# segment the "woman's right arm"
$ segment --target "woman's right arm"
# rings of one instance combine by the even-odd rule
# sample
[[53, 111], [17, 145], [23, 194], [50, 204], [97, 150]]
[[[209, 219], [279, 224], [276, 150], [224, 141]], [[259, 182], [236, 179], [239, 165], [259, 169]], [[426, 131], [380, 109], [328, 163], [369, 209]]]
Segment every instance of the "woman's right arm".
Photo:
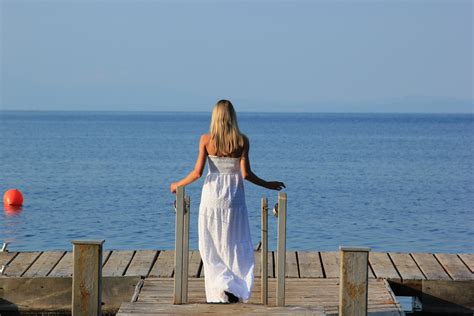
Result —
[[244, 147], [241, 158], [241, 167], [242, 177], [247, 180], [259, 186], [266, 187], [264, 188], [275, 190], [281, 190], [282, 188], [286, 188], [283, 182], [273, 181], [266, 181], [258, 177], [256, 174], [252, 172], [250, 165], [249, 154], [249, 147], [250, 147], [248, 138], [244, 137]]

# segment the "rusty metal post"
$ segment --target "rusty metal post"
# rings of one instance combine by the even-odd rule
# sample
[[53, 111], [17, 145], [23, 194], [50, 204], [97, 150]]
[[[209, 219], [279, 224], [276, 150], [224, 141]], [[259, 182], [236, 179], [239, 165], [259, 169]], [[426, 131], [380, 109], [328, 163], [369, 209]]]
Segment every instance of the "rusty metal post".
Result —
[[72, 316], [79, 316], [102, 315], [101, 306], [102, 302], [101, 298], [102, 292], [102, 247], [104, 240], [93, 241], [79, 240], [73, 240], [73, 272], [72, 295]]
[[361, 247], [344, 247], [340, 246], [340, 253], [341, 262], [340, 269], [340, 284], [339, 307], [339, 315], [343, 316], [356, 315], [367, 315], [368, 287], [368, 255], [371, 248]]

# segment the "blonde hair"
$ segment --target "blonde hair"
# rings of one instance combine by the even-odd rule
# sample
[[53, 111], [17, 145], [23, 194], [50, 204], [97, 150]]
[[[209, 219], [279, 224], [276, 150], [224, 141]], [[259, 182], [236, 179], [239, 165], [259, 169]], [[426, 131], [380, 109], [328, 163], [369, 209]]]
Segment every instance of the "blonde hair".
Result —
[[234, 108], [231, 102], [227, 100], [219, 100], [213, 109], [210, 128], [210, 140], [216, 150], [216, 154], [219, 156], [228, 156], [235, 152], [244, 146], [244, 136], [240, 131], [238, 127], [237, 118]]

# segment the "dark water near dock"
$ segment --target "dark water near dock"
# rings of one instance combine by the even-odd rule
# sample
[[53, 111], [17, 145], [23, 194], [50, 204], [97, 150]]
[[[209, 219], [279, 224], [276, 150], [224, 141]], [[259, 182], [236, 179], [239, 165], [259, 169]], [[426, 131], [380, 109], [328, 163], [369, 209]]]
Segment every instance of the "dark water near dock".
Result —
[[[288, 204], [288, 249], [336, 250], [339, 245], [369, 246], [381, 251], [474, 252], [474, 115], [426, 114], [273, 114], [240, 113], [240, 128], [250, 137], [252, 170], [265, 179], [283, 181], [287, 184]], [[106, 249], [170, 249], [174, 247], [174, 212], [172, 206], [174, 196], [169, 193], [169, 183], [184, 176], [193, 168], [200, 134], [207, 131], [210, 118], [210, 113], [96, 112], [0, 112], [0, 190], [3, 194], [8, 188], [17, 187], [24, 193], [25, 203], [21, 212], [14, 213], [4, 210], [0, 216], [0, 241], [12, 241], [10, 249], [19, 250], [71, 249], [71, 239], [106, 239]], [[259, 240], [260, 214], [259, 206], [261, 195], [268, 195], [271, 206], [275, 203], [277, 194], [246, 183], [247, 202], [254, 244]], [[191, 197], [191, 248], [197, 248], [197, 216], [202, 180], [186, 188]], [[272, 249], [276, 242], [276, 219], [272, 217], [269, 222]]]

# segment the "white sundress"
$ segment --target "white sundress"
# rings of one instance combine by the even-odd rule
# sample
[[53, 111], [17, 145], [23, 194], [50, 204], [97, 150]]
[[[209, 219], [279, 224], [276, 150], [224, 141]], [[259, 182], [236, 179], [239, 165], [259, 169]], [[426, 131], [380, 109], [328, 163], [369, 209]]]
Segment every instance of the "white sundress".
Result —
[[224, 291], [234, 294], [240, 301], [245, 302], [249, 300], [253, 285], [254, 257], [245, 198], [243, 179], [240, 173], [240, 158], [235, 158], [208, 156], [209, 170], [203, 186], [200, 206], [198, 227], [199, 235], [199, 250], [202, 258], [205, 277], [205, 287], [207, 303], [223, 303], [228, 302], [228, 298]]

